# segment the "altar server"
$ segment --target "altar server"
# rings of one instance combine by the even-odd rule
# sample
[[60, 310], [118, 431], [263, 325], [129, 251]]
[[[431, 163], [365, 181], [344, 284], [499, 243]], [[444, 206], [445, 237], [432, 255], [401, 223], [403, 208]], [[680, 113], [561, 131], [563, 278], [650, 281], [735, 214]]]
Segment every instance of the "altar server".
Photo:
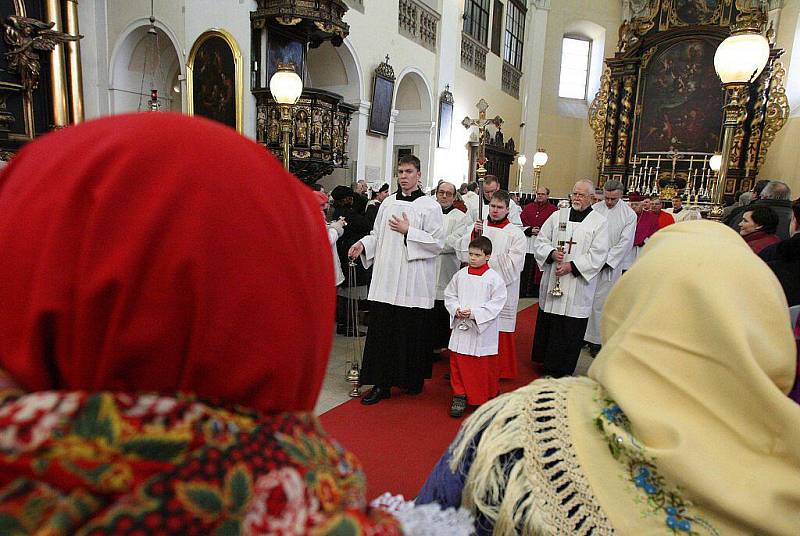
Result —
[[605, 264], [597, 277], [597, 283], [590, 317], [584, 339], [589, 344], [590, 352], [594, 357], [600, 349], [601, 344], [600, 331], [600, 318], [611, 288], [615, 285], [623, 272], [624, 260], [632, 250], [637, 221], [636, 213], [621, 199], [624, 191], [624, 186], [620, 180], [608, 180], [604, 185], [604, 201], [594, 204], [591, 209], [606, 217], [609, 242], [609, 250]]
[[366, 406], [390, 397], [391, 386], [397, 386], [414, 395], [422, 391], [425, 372], [433, 349], [430, 335], [429, 316], [434, 304], [436, 279], [435, 260], [444, 246], [444, 225], [441, 207], [431, 196], [425, 195], [419, 187], [420, 174], [420, 160], [414, 155], [405, 155], [398, 160], [398, 181], [401, 189], [381, 203], [372, 232], [351, 247], [348, 254], [351, 259], [360, 257], [365, 267], [374, 266], [368, 298], [371, 303], [367, 338], [365, 344], [361, 377], [362, 384], [375, 386], [361, 399]]
[[476, 221], [472, 230], [462, 238], [457, 249], [460, 259], [464, 262], [469, 261], [468, 246], [471, 240], [480, 234], [492, 240], [493, 252], [489, 265], [501, 275], [505, 281], [507, 293], [506, 305], [500, 315], [499, 357], [500, 379], [513, 379], [517, 377], [518, 367], [515, 338], [516, 320], [519, 297], [520, 276], [523, 268], [527, 247], [526, 238], [520, 227], [509, 221], [510, 198], [508, 192], [501, 190], [494, 193], [490, 204], [486, 221]]
[[452, 331], [449, 343], [450, 354], [451, 384], [454, 394], [450, 410], [451, 417], [462, 417], [467, 405], [479, 406], [499, 393], [499, 372], [498, 351], [499, 329], [498, 317], [505, 304], [507, 292], [504, 279], [487, 264], [492, 254], [492, 241], [480, 235], [469, 243], [469, 266], [457, 272], [445, 290], [445, 303], [450, 316]]

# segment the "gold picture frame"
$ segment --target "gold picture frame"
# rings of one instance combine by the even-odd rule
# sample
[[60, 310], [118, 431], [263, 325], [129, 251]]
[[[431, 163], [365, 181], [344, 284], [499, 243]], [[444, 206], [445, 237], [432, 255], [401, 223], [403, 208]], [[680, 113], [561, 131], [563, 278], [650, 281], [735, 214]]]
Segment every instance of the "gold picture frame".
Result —
[[[195, 40], [189, 55], [187, 65], [187, 111], [190, 116], [197, 115], [217, 121], [236, 129], [239, 133], [243, 133], [243, 62], [241, 50], [233, 35], [224, 29], [213, 28], [204, 32]], [[197, 97], [204, 100], [195, 102]], [[232, 91], [230, 87], [231, 80], [233, 85]], [[195, 88], [197, 82], [201, 87]]]

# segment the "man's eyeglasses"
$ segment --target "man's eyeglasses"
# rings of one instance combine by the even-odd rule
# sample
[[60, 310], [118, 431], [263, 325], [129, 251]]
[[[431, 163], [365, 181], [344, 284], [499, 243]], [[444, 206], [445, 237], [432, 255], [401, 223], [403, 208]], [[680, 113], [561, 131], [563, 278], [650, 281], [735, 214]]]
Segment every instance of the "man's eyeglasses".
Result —
[[455, 194], [450, 192], [444, 191], [439, 191], [438, 190], [437, 195], [444, 197], [454, 197]]

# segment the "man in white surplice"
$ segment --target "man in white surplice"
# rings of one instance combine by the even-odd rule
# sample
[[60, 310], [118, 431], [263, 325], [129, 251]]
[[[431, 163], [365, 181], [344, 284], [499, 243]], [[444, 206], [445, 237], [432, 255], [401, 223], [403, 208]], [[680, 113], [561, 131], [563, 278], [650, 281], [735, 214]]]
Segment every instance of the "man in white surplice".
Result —
[[434, 306], [436, 280], [435, 261], [444, 245], [444, 225], [441, 207], [432, 197], [424, 194], [419, 187], [420, 174], [420, 160], [414, 155], [405, 155], [398, 160], [398, 182], [401, 190], [383, 200], [379, 209], [372, 232], [351, 247], [347, 255], [352, 259], [360, 257], [365, 267], [374, 266], [368, 298], [370, 302], [369, 322], [361, 372], [361, 383], [374, 386], [362, 399], [362, 404], [371, 405], [389, 397], [391, 386], [398, 386], [412, 394], [420, 394], [433, 350], [429, 323], [430, 311]]
[[621, 276], [625, 266], [624, 261], [632, 249], [637, 223], [637, 214], [621, 199], [624, 191], [624, 185], [618, 180], [608, 180], [604, 185], [604, 201], [592, 205], [593, 210], [605, 216], [607, 221], [609, 243], [610, 249], [604, 266], [596, 278], [597, 282], [593, 304], [584, 339], [589, 345], [590, 353], [594, 357], [600, 349], [601, 344], [600, 333], [600, 318], [610, 290]]
[[462, 266], [454, 248], [458, 242], [471, 226], [472, 221], [468, 215], [457, 208], [454, 204], [456, 190], [455, 185], [449, 182], [443, 181], [438, 186], [436, 192], [436, 199], [442, 210], [444, 221], [444, 247], [441, 253], [436, 257], [436, 300], [434, 305], [433, 334], [433, 346], [435, 355], [448, 348], [450, 337], [451, 316], [445, 306], [444, 299], [444, 292], [453, 277]]
[[[597, 277], [606, 262], [609, 248], [606, 218], [591, 207], [595, 187], [590, 179], [576, 182], [572, 193], [571, 208], [562, 208], [550, 216], [541, 229], [535, 243], [535, 258], [543, 272], [540, 288], [539, 306], [532, 352], [532, 361], [543, 364], [544, 374], [558, 377], [572, 374], [579, 358], [597, 284]], [[559, 297], [553, 296], [552, 291], [558, 281], [563, 294]]]

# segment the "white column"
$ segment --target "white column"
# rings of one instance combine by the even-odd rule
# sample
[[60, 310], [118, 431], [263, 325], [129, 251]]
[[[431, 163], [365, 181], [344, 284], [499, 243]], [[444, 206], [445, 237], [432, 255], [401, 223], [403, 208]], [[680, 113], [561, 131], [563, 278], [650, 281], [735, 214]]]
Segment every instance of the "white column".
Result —
[[[436, 149], [436, 126], [438, 122], [439, 99], [445, 86], [449, 84], [451, 92], [455, 93], [456, 70], [460, 66], [461, 32], [463, 23], [462, 14], [462, 2], [457, 2], [446, 0], [442, 2], [439, 40], [437, 53], [436, 76], [434, 83], [434, 115], [432, 119], [435, 123], [431, 143], [431, 161], [429, 169], [429, 176], [426, 180], [434, 184], [441, 178], [446, 178], [450, 180], [458, 180], [453, 174], [451, 151], [456, 152], [453, 141], [449, 149]], [[453, 118], [453, 128], [460, 128], [458, 122]], [[466, 169], [467, 163], [462, 165]]]
[[538, 149], [538, 139], [541, 104], [541, 97], [543, 90], [543, 72], [544, 66], [546, 33], [549, 5], [549, 0], [543, 1], [539, 0], [529, 8], [526, 24], [525, 46], [526, 54], [524, 65], [521, 92], [523, 96], [523, 121], [525, 125], [521, 134], [520, 152], [527, 156], [529, 164]]
[[396, 119], [400, 111], [393, 109], [391, 113], [388, 135], [386, 139], [386, 148], [384, 166], [384, 177], [388, 179], [392, 178], [395, 174], [393, 157], [394, 153], [394, 143]]
[[369, 101], [360, 101], [358, 110], [354, 114], [351, 124], [351, 133], [349, 141], [348, 153], [351, 160], [355, 157], [356, 165], [354, 172], [354, 181], [365, 179], [366, 152], [367, 138], [367, 129], [371, 104]]

